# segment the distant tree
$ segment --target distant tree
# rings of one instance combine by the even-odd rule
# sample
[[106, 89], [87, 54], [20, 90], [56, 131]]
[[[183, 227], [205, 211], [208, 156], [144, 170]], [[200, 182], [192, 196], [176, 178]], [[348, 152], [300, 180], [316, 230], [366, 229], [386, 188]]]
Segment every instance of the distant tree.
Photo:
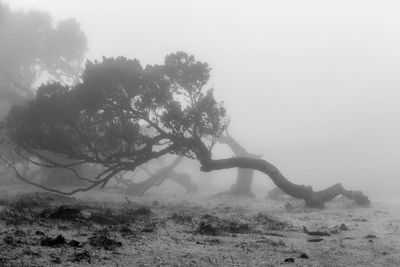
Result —
[[[356, 200], [361, 205], [368, 205], [370, 200], [360, 192], [346, 190], [338, 184], [321, 191], [314, 191], [311, 186], [298, 185], [291, 182], [274, 166], [265, 160], [247, 157], [235, 157], [216, 160], [212, 158], [212, 149], [229, 124], [224, 107], [214, 99], [213, 90], [205, 88], [210, 77], [210, 69], [208, 64], [196, 61], [194, 57], [183, 52], [178, 52], [167, 56], [163, 65], [148, 65], [144, 68], [137, 59], [131, 60], [123, 57], [115, 58], [105, 58], [100, 62], [88, 62], [82, 77], [82, 82], [72, 87], [54, 83], [40, 87], [36, 98], [23, 106], [13, 108], [6, 120], [7, 138], [17, 148], [29, 152], [51, 165], [63, 166], [46, 157], [41, 151], [49, 151], [60, 154], [74, 162], [64, 165], [66, 169], [75, 164], [92, 163], [104, 165], [104, 169], [94, 177], [77, 177], [87, 181], [91, 185], [66, 192], [50, 189], [58, 193], [71, 194], [107, 184], [116, 175], [125, 171], [131, 171], [148, 162], [168, 154], [174, 154], [196, 159], [200, 162], [202, 171], [209, 171], [232, 168], [255, 169], [269, 176], [276, 185], [289, 195], [305, 200], [306, 205], [313, 207], [323, 207], [324, 203], [341, 194]], [[27, 180], [15, 168], [14, 170], [20, 179]]]
[[[84, 55], [87, 50], [87, 40], [78, 23], [72, 19], [55, 22], [48, 13], [32, 10], [27, 12], [23, 11], [13, 11], [6, 5], [0, 3], [0, 103], [2, 107], [0, 119], [4, 117], [10, 107], [14, 105], [21, 105], [34, 98], [36, 93], [34, 88], [37, 83], [53, 80], [66, 84], [73, 84], [78, 82], [83, 65]], [[0, 147], [0, 155], [11, 161], [22, 164], [26, 172], [30, 161], [25, 160], [3, 147]], [[56, 169], [54, 177], [61, 177]], [[8, 171], [3, 164], [3, 172]], [[51, 173], [49, 173], [49, 178], [54, 178]]]
[[[254, 169], [238, 168], [237, 175], [236, 183], [232, 185], [230, 191], [226, 192], [222, 192], [223, 195], [242, 196], [247, 197], [255, 197], [255, 196], [251, 189], [254, 173]], [[249, 153], [241, 144], [230, 135], [228, 131], [227, 132], [219, 137], [219, 143], [228, 145], [232, 151], [237, 157], [259, 158], [262, 156]], [[218, 193], [219, 196], [222, 193]]]
[[[150, 177], [140, 182], [133, 182], [132, 180], [123, 178], [122, 175], [117, 176], [116, 180], [118, 184], [123, 184], [126, 188], [125, 193], [129, 195], [136, 196], [143, 196], [150, 188], [154, 187], [158, 187], [162, 185], [166, 180], [172, 181], [181, 186], [185, 189], [187, 194], [196, 193], [198, 192], [198, 188], [196, 184], [192, 182], [189, 174], [182, 172], [178, 172], [174, 171], [177, 165], [181, 162], [183, 158], [182, 156], [178, 156], [167, 166], [162, 165], [156, 172], [150, 171], [150, 167], [155, 168], [151, 166], [149, 167], [145, 165], [140, 167]], [[158, 163], [161, 164], [161, 160], [157, 160]]]
[[35, 94], [33, 87], [36, 82], [48, 80], [56, 80], [60, 82], [71, 84], [77, 82], [82, 69], [82, 65], [87, 48], [87, 40], [78, 23], [72, 19], [56, 22], [54, 22], [48, 13], [31, 10], [27, 12], [21, 11], [13, 11], [6, 5], [0, 3], [0, 100], [9, 102], [11, 105], [24, 103], [26, 101], [34, 98]]

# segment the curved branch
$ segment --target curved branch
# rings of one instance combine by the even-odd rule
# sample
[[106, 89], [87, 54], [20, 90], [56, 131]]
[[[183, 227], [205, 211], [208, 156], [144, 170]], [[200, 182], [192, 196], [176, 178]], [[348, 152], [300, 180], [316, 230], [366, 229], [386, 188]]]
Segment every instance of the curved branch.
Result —
[[305, 201], [307, 206], [314, 207], [323, 208], [325, 203], [336, 196], [341, 194], [351, 199], [354, 199], [359, 205], [364, 206], [370, 205], [369, 199], [360, 191], [349, 191], [344, 189], [339, 183], [324, 190], [318, 191], [314, 191], [311, 186], [298, 185], [291, 182], [272, 164], [262, 159], [258, 159], [241, 157], [225, 159], [201, 161], [202, 165], [201, 170], [206, 172], [216, 170], [226, 169], [238, 167], [238, 168], [253, 169], [267, 174], [275, 184], [278, 187], [287, 194], [295, 198], [302, 199]]
[[[17, 178], [29, 184], [45, 190], [51, 192], [52, 192], [63, 195], [72, 195], [78, 192], [83, 192], [88, 191], [101, 184], [104, 184], [108, 182], [111, 178], [122, 170], [121, 168], [117, 168], [114, 170], [109, 169], [107, 172], [109, 172], [111, 172], [101, 179], [97, 181], [94, 181], [90, 180], [92, 184], [86, 187], [79, 188], [69, 191], [68, 192], [52, 188], [33, 182], [26, 178], [19, 172], [15, 166], [1, 155], [0, 156], [0, 160], [1, 160], [11, 168], [14, 172]], [[106, 172], [102, 172], [105, 174]]]

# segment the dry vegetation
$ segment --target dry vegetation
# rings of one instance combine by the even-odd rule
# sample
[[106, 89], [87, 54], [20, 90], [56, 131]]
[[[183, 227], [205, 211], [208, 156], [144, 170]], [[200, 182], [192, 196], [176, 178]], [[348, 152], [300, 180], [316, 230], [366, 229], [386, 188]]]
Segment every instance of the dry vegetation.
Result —
[[305, 209], [301, 203], [292, 201], [285, 208], [285, 202], [266, 200], [253, 200], [188, 198], [184, 199], [173, 196], [148, 195], [142, 198], [125, 199], [117, 193], [96, 191], [74, 198], [62, 197], [49, 193], [26, 193], [13, 195], [2, 192], [0, 224], [0, 266], [46, 266], [50, 265], [75, 266], [79, 265], [108, 266], [275, 266], [279, 265], [300, 266], [400, 266], [400, 215], [392, 209], [395, 203], [377, 202], [370, 208], [355, 207], [349, 200], [339, 199], [332, 203], [324, 210]]

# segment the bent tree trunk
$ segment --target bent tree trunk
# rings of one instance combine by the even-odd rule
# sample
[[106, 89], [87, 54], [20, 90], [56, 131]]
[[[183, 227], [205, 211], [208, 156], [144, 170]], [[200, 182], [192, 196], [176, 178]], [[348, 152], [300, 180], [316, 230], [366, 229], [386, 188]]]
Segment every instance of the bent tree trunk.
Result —
[[235, 168], [241, 168], [257, 170], [269, 176], [275, 184], [278, 187], [287, 194], [295, 198], [302, 199], [304, 200], [307, 206], [315, 208], [323, 208], [325, 203], [331, 200], [337, 196], [342, 195], [350, 199], [355, 200], [358, 205], [363, 206], [369, 206], [371, 201], [360, 191], [354, 191], [346, 190], [341, 184], [337, 184], [320, 191], [314, 191], [311, 186], [298, 185], [291, 182], [272, 164], [262, 159], [258, 159], [242, 157], [231, 158], [227, 159], [215, 160], [206, 159], [203, 157], [201, 161], [202, 165], [201, 170], [206, 172], [216, 170]]
[[[231, 189], [229, 193], [235, 196], [242, 196], [255, 197], [254, 193], [251, 191], [251, 187], [253, 179], [254, 174], [254, 170], [250, 169], [238, 168], [237, 174], [237, 178], [236, 183], [232, 185]], [[218, 141], [221, 143], [228, 145], [234, 154], [239, 157], [257, 158], [258, 156], [248, 153], [246, 149], [242, 146], [226, 131], [226, 135], [221, 136]]]

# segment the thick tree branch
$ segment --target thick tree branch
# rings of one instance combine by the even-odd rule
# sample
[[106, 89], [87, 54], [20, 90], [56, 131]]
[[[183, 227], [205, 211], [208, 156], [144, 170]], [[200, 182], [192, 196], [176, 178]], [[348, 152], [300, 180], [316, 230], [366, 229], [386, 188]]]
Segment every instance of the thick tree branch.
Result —
[[236, 157], [236, 158], [202, 161], [202, 165], [201, 170], [206, 172], [216, 170], [227, 169], [236, 167], [257, 170], [269, 176], [274, 183], [283, 191], [287, 194], [295, 198], [303, 199], [306, 203], [307, 206], [323, 208], [325, 203], [340, 194], [355, 200], [359, 205], [364, 206], [370, 205], [370, 202], [367, 197], [363, 195], [361, 191], [350, 191], [346, 190], [339, 184], [333, 186], [323, 190], [315, 192], [311, 186], [298, 185], [291, 182], [272, 164], [262, 159], [258, 159], [242, 157]]

